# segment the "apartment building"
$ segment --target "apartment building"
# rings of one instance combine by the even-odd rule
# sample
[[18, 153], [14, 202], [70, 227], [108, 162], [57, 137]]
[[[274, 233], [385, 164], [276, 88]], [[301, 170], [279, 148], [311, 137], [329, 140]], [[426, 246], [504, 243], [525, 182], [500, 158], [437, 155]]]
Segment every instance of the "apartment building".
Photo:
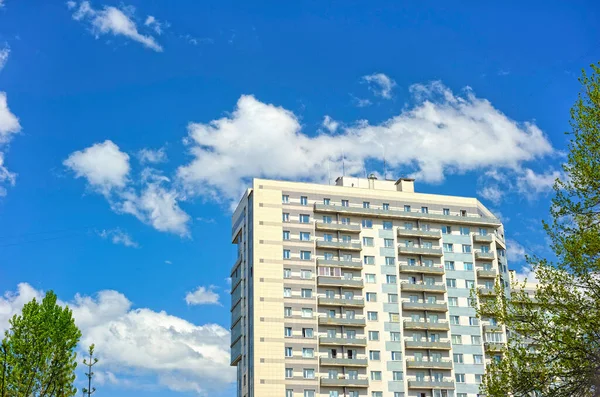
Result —
[[242, 198], [232, 218], [232, 242], [237, 245], [238, 255], [231, 271], [231, 365], [237, 367], [237, 397], [476, 397], [486, 364], [499, 357], [501, 345], [506, 341], [506, 330], [492, 318], [477, 319], [475, 308], [478, 302], [471, 298], [471, 291], [478, 288], [489, 300], [495, 297], [494, 282], [499, 279], [507, 289], [509, 282], [503, 226], [499, 220], [475, 198], [416, 193], [413, 179], [381, 180], [370, 178], [339, 177], [333, 185], [255, 179]]

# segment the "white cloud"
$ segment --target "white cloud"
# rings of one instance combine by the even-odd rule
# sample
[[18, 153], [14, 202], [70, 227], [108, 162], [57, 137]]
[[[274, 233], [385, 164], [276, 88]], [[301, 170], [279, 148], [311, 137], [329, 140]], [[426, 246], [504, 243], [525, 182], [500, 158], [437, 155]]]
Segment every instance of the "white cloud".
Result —
[[107, 140], [103, 143], [97, 143], [83, 150], [72, 153], [62, 164], [74, 171], [77, 178], [84, 177], [91, 187], [106, 197], [114, 211], [133, 215], [143, 222], [151, 225], [158, 230], [185, 236], [189, 234], [187, 224], [190, 219], [189, 215], [180, 208], [178, 203], [179, 195], [174, 189], [165, 186], [170, 180], [153, 170], [146, 167], [143, 172], [139, 182], [140, 188], [130, 180], [130, 172], [129, 155], [121, 151], [119, 147], [111, 141]]
[[172, 263], [173, 262], [169, 260], [165, 260], [165, 264], [167, 264], [171, 265]]
[[[122, 7], [121, 9], [110, 6], [106, 6], [101, 10], [97, 10], [92, 7], [89, 1], [82, 1], [73, 14], [73, 19], [80, 21], [85, 21], [90, 24], [92, 32], [97, 38], [102, 35], [109, 34], [116, 36], [123, 36], [140, 43], [153, 50], [159, 52], [163, 51], [162, 47], [158, 44], [153, 36], [139, 33], [136, 23], [132, 20], [132, 15], [134, 11], [134, 7]], [[68, 9], [73, 9], [77, 6], [72, 2], [67, 2]], [[156, 32], [156, 25], [154, 29]]]
[[139, 244], [133, 240], [131, 236], [125, 232], [117, 228], [118, 229], [106, 230], [102, 230], [97, 232], [99, 236], [105, 239], [110, 239], [113, 244], [119, 244], [123, 245], [127, 247], [131, 247], [138, 248]]
[[361, 108], [366, 107], [371, 105], [372, 103], [370, 100], [365, 98], [365, 99], [357, 97], [351, 94], [350, 95], [351, 99], [353, 104], [357, 107]]
[[200, 305], [211, 304], [222, 305], [219, 301], [219, 295], [214, 291], [215, 287], [211, 285], [207, 288], [200, 285], [195, 291], [186, 293], [185, 301], [189, 305]]
[[392, 89], [396, 86], [396, 82], [392, 79], [386, 75], [382, 73], [374, 73], [376, 74], [367, 75], [362, 77], [363, 81], [367, 82], [372, 92], [377, 96], [387, 99], [391, 99], [392, 95], [391, 96]]
[[77, 178], [84, 177], [92, 187], [97, 189], [103, 194], [108, 195], [111, 190], [125, 187], [128, 182], [128, 175], [130, 171], [129, 155], [121, 151], [118, 146], [108, 139], [105, 142], [96, 144], [81, 151], [77, 151], [71, 154], [62, 164], [74, 171]]
[[159, 22], [154, 16], [148, 16], [145, 21], [144, 25], [149, 27], [153, 29], [156, 33], [156, 34], [161, 35], [163, 32], [163, 23]]
[[142, 164], [151, 163], [153, 164], [158, 163], [162, 163], [167, 161], [167, 155], [164, 146], [160, 148], [155, 150], [146, 148], [141, 149], [137, 154], [138, 159]]
[[386, 142], [386, 160], [389, 172], [413, 170], [413, 176], [424, 182], [437, 183], [443, 181], [446, 175], [476, 170], [499, 169], [519, 169], [523, 162], [542, 157], [553, 152], [552, 146], [541, 130], [532, 123], [519, 123], [507, 117], [486, 100], [476, 97], [472, 91], [466, 90], [464, 96], [456, 95], [441, 83], [436, 82], [426, 85], [415, 85], [411, 89], [416, 101], [413, 107], [405, 108], [397, 115], [374, 126], [363, 120], [344, 128], [335, 135], [310, 136], [303, 132], [298, 118], [289, 110], [261, 102], [252, 96], [246, 95], [240, 97], [234, 110], [228, 116], [204, 123], [189, 123], [187, 140], [193, 159], [189, 164], [179, 167], [178, 178], [188, 193], [236, 202], [252, 177], [259, 177], [326, 182], [328, 172], [326, 164], [330, 161], [332, 174], [341, 175], [342, 155], [345, 159], [346, 175], [363, 174], [367, 160], [381, 160], [381, 151], [372, 149], [380, 142]]
[[[0, 49], [0, 71], [3, 69], [7, 62], [10, 54], [10, 47], [6, 46], [4, 48]], [[1, 4], [0, 2], [0, 6], [1, 8]]]
[[521, 244], [516, 241], [511, 239], [506, 239], [507, 247], [507, 260], [517, 262], [522, 262], [525, 260], [526, 250]]
[[497, 205], [501, 202], [505, 192], [499, 187], [494, 185], [489, 185], [484, 187], [477, 192], [481, 197]]
[[528, 285], [530, 283], [539, 283], [539, 281], [536, 276], [535, 271], [529, 264], [525, 264], [519, 271], [515, 271], [515, 274], [514, 272], [516, 278], [519, 282], [523, 282], [527, 281]]
[[554, 170], [539, 174], [530, 169], [524, 169], [522, 173], [518, 176], [516, 185], [517, 185], [518, 192], [530, 198], [533, 198], [538, 195], [552, 191], [554, 183], [557, 178], [564, 180], [565, 176], [563, 172]]
[[[228, 330], [216, 324], [197, 325], [162, 311], [158, 312], [145, 308], [132, 309], [132, 304], [122, 293], [105, 289], [93, 297], [77, 295], [68, 304], [82, 333], [80, 346], [82, 350], [94, 342], [102, 367], [99, 381], [120, 387], [137, 388], [164, 388], [176, 391], [191, 391], [203, 395], [209, 395], [228, 386], [235, 381], [235, 371], [229, 364], [229, 353], [230, 335]], [[21, 311], [23, 305], [34, 297], [41, 299], [43, 293], [22, 282], [15, 293], [6, 293], [0, 300], [0, 331], [8, 327], [8, 319]]]
[[331, 133], [335, 133], [335, 132], [339, 126], [339, 123], [331, 118], [328, 114], [324, 118], [322, 125]]
[[8, 170], [8, 169], [4, 164], [4, 150], [6, 145], [12, 140], [13, 136], [21, 131], [21, 126], [18, 119], [10, 110], [7, 103], [7, 97], [5, 92], [0, 92], [0, 197], [6, 196], [7, 191], [4, 185], [14, 186], [16, 179], [16, 174]]

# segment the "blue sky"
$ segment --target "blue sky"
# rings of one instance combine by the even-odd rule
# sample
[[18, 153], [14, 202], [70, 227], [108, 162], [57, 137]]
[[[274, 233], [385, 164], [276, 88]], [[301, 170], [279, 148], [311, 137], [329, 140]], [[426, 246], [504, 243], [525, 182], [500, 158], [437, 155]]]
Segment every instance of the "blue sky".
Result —
[[327, 182], [327, 163], [336, 177], [344, 155], [348, 173], [383, 172], [382, 158], [385, 147], [388, 177], [414, 175], [417, 191], [476, 196], [504, 220], [511, 247], [511, 268], [521, 269], [523, 252], [548, 253], [539, 221], [547, 215], [550, 187], [565, 157], [569, 110], [577, 95], [579, 70], [597, 60], [599, 7], [595, 2], [445, 2], [421, 4], [414, 2], [305, 2], [300, 6], [284, 2], [110, 1], [79, 2], [2, 0], [0, 11], [0, 100], [0, 161], [0, 330], [24, 302], [50, 288], [73, 307], [86, 342], [96, 342], [101, 360], [98, 395], [126, 396], [135, 388], [140, 395], [167, 396], [189, 395], [234, 396], [228, 361], [228, 273], [236, 251], [229, 243], [231, 207], [252, 176]]

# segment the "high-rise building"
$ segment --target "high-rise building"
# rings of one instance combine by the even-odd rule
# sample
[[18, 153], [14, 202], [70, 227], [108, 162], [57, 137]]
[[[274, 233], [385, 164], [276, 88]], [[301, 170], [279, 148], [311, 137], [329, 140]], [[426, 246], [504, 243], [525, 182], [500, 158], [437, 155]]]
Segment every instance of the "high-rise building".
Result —
[[370, 178], [341, 177], [332, 185], [255, 179], [243, 196], [233, 216], [232, 241], [237, 244], [238, 256], [231, 272], [232, 286], [231, 365], [237, 367], [237, 396], [242, 397], [442, 397], [476, 397], [487, 362], [499, 358], [499, 351], [506, 339], [505, 329], [492, 318], [477, 319], [472, 291], [477, 289], [490, 299], [495, 297], [494, 282], [498, 279], [506, 289], [509, 281], [503, 227], [500, 221], [475, 198], [415, 193], [413, 179], [401, 178], [397, 182]]

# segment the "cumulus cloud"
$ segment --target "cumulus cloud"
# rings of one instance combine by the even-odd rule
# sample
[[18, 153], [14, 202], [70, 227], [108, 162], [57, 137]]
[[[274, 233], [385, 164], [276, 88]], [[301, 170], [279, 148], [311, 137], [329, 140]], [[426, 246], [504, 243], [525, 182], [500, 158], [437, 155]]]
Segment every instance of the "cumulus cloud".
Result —
[[[83, 21], [89, 23], [92, 33], [98, 38], [103, 35], [110, 34], [114, 36], [122, 36], [140, 43], [146, 47], [158, 52], [163, 52], [162, 47], [158, 44], [153, 36], [141, 34], [138, 30], [137, 26], [133, 19], [133, 15], [135, 10], [133, 7], [126, 7], [118, 8], [111, 6], [105, 6], [100, 10], [94, 9], [91, 5], [89, 1], [82, 1], [77, 8], [77, 3], [73, 1], [69, 1], [66, 6], [70, 9], [75, 11], [72, 16], [76, 21]], [[149, 26], [155, 31], [160, 30], [160, 25], [154, 18]]]
[[12, 139], [14, 135], [21, 131], [21, 126], [17, 117], [9, 109], [7, 101], [7, 96], [5, 92], [0, 92], [0, 197], [4, 197], [7, 193], [5, 185], [14, 186], [16, 179], [16, 174], [12, 172], [5, 166], [4, 161], [5, 151], [6, 147]]
[[221, 305], [219, 301], [219, 296], [215, 291], [214, 293], [215, 286], [211, 285], [212, 286], [206, 287], [200, 286], [195, 290], [186, 294], [185, 300], [188, 305], [208, 305], [212, 304]]
[[156, 230], [174, 233], [183, 236], [188, 236], [188, 222], [191, 218], [179, 206], [179, 193], [168, 185], [170, 181], [155, 170], [147, 168], [142, 171], [140, 180], [134, 182], [130, 176], [131, 169], [128, 154], [121, 151], [119, 147], [108, 139], [102, 143], [97, 143], [83, 150], [72, 153], [63, 163], [68, 168], [72, 170], [77, 178], [85, 178], [92, 189], [104, 195], [109, 202], [112, 209], [117, 212], [131, 214], [143, 222], [152, 225]]
[[367, 75], [362, 77], [363, 81], [369, 84], [369, 87], [374, 94], [381, 97], [385, 99], [391, 99], [392, 95], [391, 96], [392, 89], [396, 86], [396, 82], [392, 79], [386, 75], [382, 73], [374, 73], [376, 74]]
[[492, 185], [490, 186], [486, 186], [481, 189], [477, 192], [481, 197], [497, 205], [501, 202], [505, 192], [501, 188], [497, 186]]
[[412, 176], [424, 182], [437, 183], [443, 181], [446, 175], [484, 169], [520, 169], [523, 163], [552, 153], [552, 146], [542, 131], [534, 124], [529, 122], [519, 123], [509, 118], [497, 109], [487, 100], [478, 97], [470, 90], [465, 90], [464, 95], [457, 95], [439, 82], [411, 87], [415, 102], [412, 107], [406, 107], [397, 115], [374, 126], [364, 120], [345, 127], [335, 135], [327, 134], [311, 136], [302, 131], [301, 125], [295, 114], [284, 108], [262, 102], [250, 95], [241, 95], [234, 110], [228, 116], [207, 122], [189, 123], [186, 141], [193, 159], [178, 169], [177, 175], [186, 192], [236, 202], [252, 177], [262, 177], [323, 182], [327, 180], [327, 163], [331, 163], [331, 173], [340, 175], [344, 156], [346, 174], [363, 174], [367, 161], [381, 160], [380, 150], [372, 150], [380, 142], [385, 142], [387, 167], [393, 172], [413, 170]]
[[131, 236], [125, 232], [117, 228], [118, 229], [106, 230], [102, 230], [97, 232], [99, 236], [105, 239], [109, 239], [113, 244], [122, 245], [127, 247], [131, 247], [138, 248], [139, 244], [133, 240]]
[[510, 261], [521, 262], [525, 260], [525, 256], [527, 253], [525, 247], [518, 242], [512, 239], [506, 239], [507, 247], [507, 259]]
[[330, 132], [333, 133], [336, 131], [339, 126], [339, 123], [331, 118], [330, 116], [326, 115], [324, 118], [322, 125]]
[[142, 164], [151, 163], [151, 164], [162, 163], [167, 161], [167, 155], [164, 146], [160, 148], [155, 150], [154, 149], [144, 148], [140, 150], [137, 154], [138, 159]]
[[[206, 395], [224, 388], [235, 381], [235, 372], [229, 365], [229, 353], [230, 335], [228, 330], [216, 324], [197, 325], [162, 311], [158, 312], [145, 308], [133, 308], [131, 302], [122, 294], [116, 291], [104, 290], [93, 296], [76, 295], [72, 301], [66, 302], [72, 310], [76, 323], [82, 331], [81, 348], [95, 344], [102, 367], [99, 381], [105, 384], [113, 384], [122, 387], [139, 388], [140, 384], [147, 388], [191, 392]], [[8, 319], [21, 311], [23, 305], [33, 298], [42, 299], [43, 293], [22, 282], [16, 292], [9, 292], [0, 298], [0, 332], [8, 327]]]
[[556, 179], [565, 180], [564, 172], [553, 170], [543, 173], [537, 173], [530, 169], [524, 169], [521, 175], [518, 176], [517, 183], [517, 187], [518, 191], [529, 198], [533, 198], [539, 194], [551, 192]]

